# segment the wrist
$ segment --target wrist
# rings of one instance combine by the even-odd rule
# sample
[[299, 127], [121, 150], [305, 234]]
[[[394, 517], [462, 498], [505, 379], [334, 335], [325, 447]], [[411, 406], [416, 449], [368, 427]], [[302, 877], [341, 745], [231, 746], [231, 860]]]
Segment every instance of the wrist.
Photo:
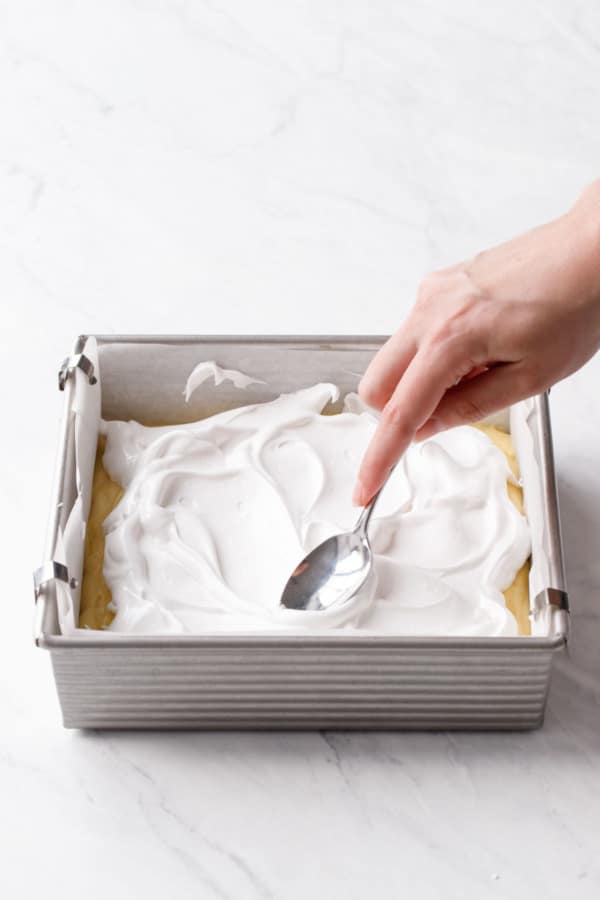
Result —
[[600, 278], [600, 179], [597, 179], [585, 188], [568, 215], [575, 223], [575, 227], [579, 230], [586, 246], [586, 251], [594, 260]]
[[580, 264], [576, 289], [587, 311], [587, 319], [589, 330], [589, 337], [595, 345], [596, 349], [600, 349], [600, 178], [584, 189], [568, 216], [571, 221], [571, 226], [580, 236], [581, 241]]

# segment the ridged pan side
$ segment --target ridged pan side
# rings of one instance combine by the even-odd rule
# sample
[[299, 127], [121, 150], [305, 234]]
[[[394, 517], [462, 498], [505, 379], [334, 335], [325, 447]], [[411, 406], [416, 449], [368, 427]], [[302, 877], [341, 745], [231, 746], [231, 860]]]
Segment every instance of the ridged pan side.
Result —
[[393, 651], [344, 649], [335, 653], [272, 647], [267, 651], [183, 648], [158, 652], [147, 649], [52, 650], [51, 656], [66, 728], [243, 728], [502, 729], [524, 729], [538, 727], [542, 723], [552, 655], [551, 651], [496, 650], [453, 653], [413, 649]]

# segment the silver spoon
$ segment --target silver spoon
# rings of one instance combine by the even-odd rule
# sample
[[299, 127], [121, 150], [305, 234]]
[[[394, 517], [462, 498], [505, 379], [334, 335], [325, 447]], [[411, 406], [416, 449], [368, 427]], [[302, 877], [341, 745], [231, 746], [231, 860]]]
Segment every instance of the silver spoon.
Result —
[[357, 596], [366, 585], [373, 568], [373, 556], [367, 533], [367, 528], [375, 506], [392, 473], [391, 469], [382, 486], [369, 503], [361, 512], [353, 531], [340, 534], [328, 538], [309, 553], [296, 568], [287, 582], [280, 599], [280, 606], [294, 610], [325, 610], [335, 606], [341, 606]]

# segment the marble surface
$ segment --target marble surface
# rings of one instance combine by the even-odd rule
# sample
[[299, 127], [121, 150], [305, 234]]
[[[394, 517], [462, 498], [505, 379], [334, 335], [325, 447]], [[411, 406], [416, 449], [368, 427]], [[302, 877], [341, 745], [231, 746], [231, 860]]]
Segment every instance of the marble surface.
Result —
[[557, 660], [545, 727], [528, 734], [82, 734], [62, 730], [47, 654], [33, 647], [31, 569], [40, 561], [60, 409], [55, 370], [78, 332], [391, 332], [409, 307], [421, 275], [564, 210], [584, 184], [600, 173], [600, 7], [595, 0], [505, 0], [503, 4], [404, 0], [252, 0], [104, 0], [12, 0], [0, 3], [0, 387], [4, 418], [0, 451], [4, 637], [0, 659], [0, 884], [8, 898], [136, 897], [269, 898], [409, 896], [417, 898], [593, 898], [600, 894], [600, 465], [599, 358], [551, 394], [573, 627], [569, 652]]

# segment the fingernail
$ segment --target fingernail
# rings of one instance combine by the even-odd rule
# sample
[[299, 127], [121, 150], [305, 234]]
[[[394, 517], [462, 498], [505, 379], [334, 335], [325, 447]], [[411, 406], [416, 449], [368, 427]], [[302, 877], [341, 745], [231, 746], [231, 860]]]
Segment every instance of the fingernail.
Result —
[[360, 479], [356, 482], [353, 493], [352, 500], [353, 505], [358, 506], [364, 506], [366, 501], [366, 494], [363, 483]]

